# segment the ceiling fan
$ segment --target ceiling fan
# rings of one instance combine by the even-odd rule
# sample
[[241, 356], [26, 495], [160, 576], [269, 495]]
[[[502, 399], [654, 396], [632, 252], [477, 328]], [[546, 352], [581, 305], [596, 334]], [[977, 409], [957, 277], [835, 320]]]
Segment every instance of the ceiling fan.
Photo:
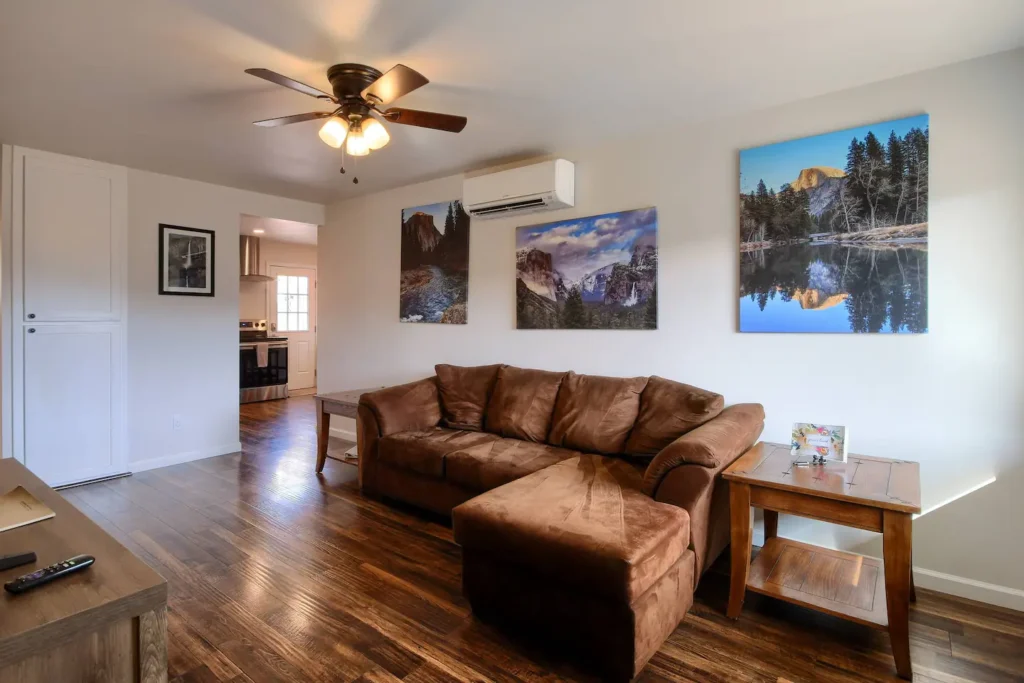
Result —
[[336, 105], [333, 111], [308, 113], [257, 121], [253, 125], [264, 127], [273, 127], [312, 120], [327, 119], [319, 132], [319, 137], [331, 147], [340, 148], [345, 144], [345, 151], [351, 156], [365, 156], [389, 143], [390, 136], [384, 126], [371, 114], [376, 114], [387, 122], [421, 127], [457, 133], [463, 130], [467, 123], [466, 117], [401, 108], [381, 109], [401, 97], [427, 84], [429, 79], [409, 67], [399, 64], [385, 73], [364, 64], [345, 63], [331, 66], [326, 73], [334, 92], [330, 94], [270, 70], [261, 68], [246, 69], [246, 73]]

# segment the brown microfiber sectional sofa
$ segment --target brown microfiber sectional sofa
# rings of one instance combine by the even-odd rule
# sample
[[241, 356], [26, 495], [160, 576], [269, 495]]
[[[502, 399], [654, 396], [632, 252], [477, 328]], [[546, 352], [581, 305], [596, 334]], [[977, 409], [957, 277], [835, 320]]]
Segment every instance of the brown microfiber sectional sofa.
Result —
[[541, 371], [498, 365], [471, 367], [437, 365], [435, 377], [363, 395], [358, 408], [360, 486], [365, 493], [395, 499], [452, 516], [455, 539], [463, 548], [463, 588], [477, 616], [516, 625], [536, 637], [577, 650], [587, 665], [613, 680], [635, 677], [691, 607], [697, 579], [726, 546], [729, 538], [728, 491], [718, 474], [755, 443], [763, 428], [764, 411], [758, 403], [724, 407], [723, 396], [659, 377], [616, 378]]

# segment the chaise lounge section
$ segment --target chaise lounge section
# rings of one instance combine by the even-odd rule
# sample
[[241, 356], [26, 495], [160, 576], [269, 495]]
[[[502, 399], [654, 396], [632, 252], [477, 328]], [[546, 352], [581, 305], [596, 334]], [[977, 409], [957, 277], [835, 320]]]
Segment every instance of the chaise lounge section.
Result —
[[758, 403], [725, 407], [720, 395], [659, 377], [615, 378], [531, 370], [498, 365], [467, 368], [439, 365], [435, 377], [363, 395], [357, 412], [361, 490], [369, 495], [398, 500], [452, 517], [455, 539], [463, 548], [463, 587], [477, 617], [500, 622], [580, 652], [592, 669], [615, 681], [635, 677], [691, 607], [697, 581], [729, 541], [728, 491], [718, 474], [755, 443], [763, 428], [764, 411]]

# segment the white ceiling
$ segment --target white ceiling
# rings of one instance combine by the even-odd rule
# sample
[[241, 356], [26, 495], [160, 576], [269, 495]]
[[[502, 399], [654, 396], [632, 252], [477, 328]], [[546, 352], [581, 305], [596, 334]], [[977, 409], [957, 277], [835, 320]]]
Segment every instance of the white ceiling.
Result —
[[[226, 185], [321, 202], [629, 134], [637, 127], [686, 122], [759, 109], [1024, 45], [1024, 0], [785, 0], [347, 0], [0, 0], [0, 140]], [[399, 61], [424, 73], [433, 83], [399, 101], [399, 106], [467, 115], [470, 125], [459, 135], [390, 124], [392, 143], [340, 176], [340, 153], [319, 142], [315, 121], [269, 130], [249, 125], [254, 120], [323, 109], [317, 100], [243, 74], [247, 67], [266, 67], [328, 91], [325, 68], [340, 61], [365, 62], [385, 71]]]
[[317, 245], [318, 225], [310, 224], [281, 219], [260, 217], [242, 214], [240, 226], [240, 234], [256, 236], [262, 239], [283, 242], [313, 245]]

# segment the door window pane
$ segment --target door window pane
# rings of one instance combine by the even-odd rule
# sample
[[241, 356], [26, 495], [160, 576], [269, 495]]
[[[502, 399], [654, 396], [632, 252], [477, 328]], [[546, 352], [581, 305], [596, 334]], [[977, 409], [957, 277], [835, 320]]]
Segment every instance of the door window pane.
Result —
[[279, 275], [277, 279], [277, 316], [279, 332], [297, 332], [309, 330], [309, 278], [305, 276], [293, 276]]

